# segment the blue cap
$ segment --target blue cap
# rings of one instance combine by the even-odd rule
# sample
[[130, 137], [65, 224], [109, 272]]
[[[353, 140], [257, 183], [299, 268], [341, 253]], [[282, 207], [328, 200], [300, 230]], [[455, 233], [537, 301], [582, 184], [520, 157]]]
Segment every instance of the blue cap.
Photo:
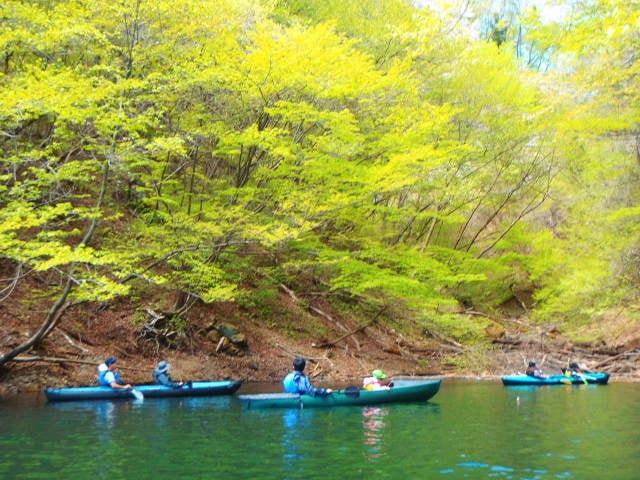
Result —
[[294, 370], [301, 371], [305, 368], [306, 362], [304, 358], [300, 357], [296, 357], [293, 361]]
[[105, 360], [105, 364], [108, 366], [109, 366], [117, 362], [117, 359], [114, 357], [110, 356]]

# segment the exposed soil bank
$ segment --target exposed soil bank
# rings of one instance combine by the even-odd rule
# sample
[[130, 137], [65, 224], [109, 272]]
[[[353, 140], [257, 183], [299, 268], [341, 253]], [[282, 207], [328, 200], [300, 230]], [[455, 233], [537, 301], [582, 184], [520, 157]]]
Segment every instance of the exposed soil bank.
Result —
[[[124, 302], [110, 305], [86, 307], [69, 313], [62, 324], [38, 347], [20, 356], [34, 361], [11, 362], [0, 370], [0, 395], [39, 391], [50, 386], [93, 385], [96, 381], [96, 366], [110, 355], [118, 357], [122, 377], [129, 383], [147, 383], [152, 380], [151, 373], [158, 360], [164, 359], [172, 364], [172, 377], [176, 380], [210, 380], [230, 378], [253, 382], [279, 382], [290, 369], [293, 357], [300, 354], [309, 360], [306, 371], [317, 385], [356, 384], [373, 369], [381, 368], [389, 375], [432, 375], [495, 379], [502, 375], [525, 371], [526, 361], [535, 360], [546, 373], [557, 373], [571, 361], [578, 361], [593, 370], [610, 372], [614, 381], [640, 380], [640, 336], [631, 322], [623, 328], [613, 325], [602, 327], [604, 331], [617, 331], [615, 337], [603, 337], [595, 343], [575, 344], [554, 328], [545, 329], [528, 324], [526, 318], [504, 323], [506, 329], [481, 345], [464, 346], [419, 334], [402, 334], [387, 325], [374, 322], [364, 325], [357, 320], [307, 314], [290, 305], [268, 319], [244, 314], [232, 305], [191, 312], [189, 328], [174, 337], [153, 336], [144, 331], [145, 320], [136, 306]], [[38, 328], [43, 313], [27, 303], [0, 304], [0, 352], [5, 353], [25, 340]], [[229, 325], [239, 334], [229, 342], [211, 326]]]

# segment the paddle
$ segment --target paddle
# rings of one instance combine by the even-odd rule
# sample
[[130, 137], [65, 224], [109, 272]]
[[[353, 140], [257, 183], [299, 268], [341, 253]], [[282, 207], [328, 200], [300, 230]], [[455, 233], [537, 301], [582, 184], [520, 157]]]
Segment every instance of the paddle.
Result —
[[347, 396], [351, 397], [352, 398], [358, 398], [360, 395], [360, 390], [358, 387], [354, 386], [350, 386], [345, 388], [342, 392], [343, 393]]
[[582, 380], [585, 385], [589, 383], [588, 382], [586, 378], [582, 373], [578, 372], [575, 374]]
[[131, 388], [130, 391], [134, 398], [139, 401], [143, 401], [144, 399], [144, 395], [140, 391], [133, 388]]

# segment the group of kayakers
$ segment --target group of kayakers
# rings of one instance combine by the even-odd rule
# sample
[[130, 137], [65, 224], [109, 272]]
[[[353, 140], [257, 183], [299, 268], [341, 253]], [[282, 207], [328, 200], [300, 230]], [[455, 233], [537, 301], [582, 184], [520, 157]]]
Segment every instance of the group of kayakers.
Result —
[[[117, 358], [110, 356], [103, 363], [98, 366], [98, 381], [99, 385], [113, 388], [128, 389], [133, 387], [129, 384], [124, 384], [117, 370]], [[173, 388], [180, 388], [185, 385], [185, 382], [174, 382], [169, 375], [170, 364], [163, 360], [159, 362], [153, 372], [153, 377], [156, 384], [163, 385]]]
[[[326, 396], [332, 393], [332, 389], [326, 389], [316, 388], [312, 386], [309, 377], [303, 373], [306, 363], [305, 359], [301, 357], [296, 357], [293, 361], [294, 370], [285, 376], [283, 383], [284, 389], [286, 393], [300, 394], [304, 394], [312, 396]], [[362, 388], [368, 390], [386, 390], [392, 387], [394, 383], [383, 383], [386, 376], [383, 371], [379, 369], [372, 370], [371, 375], [364, 378]]]
[[[304, 394], [312, 396], [326, 396], [332, 393], [332, 389], [323, 389], [313, 387], [308, 376], [303, 373], [306, 363], [305, 359], [301, 357], [296, 357], [293, 361], [294, 370], [285, 376], [283, 383], [284, 389], [286, 393], [300, 394]], [[362, 388], [369, 390], [382, 390], [391, 388], [392, 383], [383, 383], [386, 376], [382, 370], [377, 369], [372, 372], [370, 376], [364, 378]]]
[[[317, 388], [312, 385], [310, 379], [304, 372], [306, 361], [303, 357], [296, 357], [293, 361], [293, 370], [285, 376], [283, 382], [284, 392], [298, 394], [304, 394], [312, 396], [327, 396], [332, 394], [332, 388]], [[98, 383], [103, 386], [108, 386], [112, 388], [131, 389], [131, 384], [124, 384], [117, 370], [117, 359], [111, 356], [98, 366]], [[171, 379], [169, 372], [170, 364], [163, 360], [159, 362], [153, 372], [153, 378], [156, 384], [164, 385], [173, 388], [182, 388], [186, 382], [176, 382]], [[393, 383], [385, 383], [386, 376], [382, 370], [374, 369], [371, 374], [363, 379], [362, 388], [366, 390], [383, 390], [392, 388]], [[537, 365], [535, 361], [529, 361], [525, 372], [527, 376], [543, 379], [548, 378]], [[567, 376], [579, 376], [586, 370], [576, 362], [570, 362], [568, 368], [563, 368], [562, 372]]]
[[[314, 396], [326, 396], [334, 392], [329, 388], [315, 388], [304, 371], [306, 360], [301, 357], [296, 357], [293, 361], [294, 370], [286, 375], [283, 381], [284, 391], [288, 393], [303, 394]], [[124, 384], [117, 370], [117, 358], [111, 356], [98, 366], [98, 383], [102, 386], [107, 386], [112, 388], [131, 389], [131, 384]], [[174, 382], [169, 375], [170, 364], [163, 360], [159, 362], [153, 372], [153, 378], [156, 384], [164, 385], [173, 388], [180, 388], [184, 386], [185, 382]], [[364, 378], [362, 388], [368, 390], [382, 390], [391, 388], [393, 383], [385, 383], [386, 376], [382, 370], [374, 369], [370, 376]]]
[[[569, 377], [578, 376], [587, 371], [581, 366], [576, 362], [570, 362], [568, 368], [562, 368], [563, 374]], [[529, 376], [543, 379], [547, 377], [537, 365], [535, 361], [529, 361], [528, 366], [525, 372], [526, 375]]]

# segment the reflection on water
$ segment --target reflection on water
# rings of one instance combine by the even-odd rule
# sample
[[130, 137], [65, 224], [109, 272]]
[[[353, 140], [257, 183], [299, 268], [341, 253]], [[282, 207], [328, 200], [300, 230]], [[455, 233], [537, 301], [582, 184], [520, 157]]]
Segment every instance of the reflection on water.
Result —
[[364, 441], [368, 453], [367, 457], [372, 462], [384, 454], [383, 447], [383, 437], [385, 425], [384, 419], [389, 413], [389, 409], [385, 407], [364, 407], [362, 410], [363, 419]]
[[640, 384], [614, 384], [604, 387], [591, 386], [512, 389], [490, 382], [445, 382], [434, 401], [380, 406], [293, 410], [242, 410], [234, 397], [166, 399], [145, 399], [143, 403], [128, 401], [63, 402], [52, 404], [0, 404], [0, 478], [15, 480], [55, 479], [92, 480], [131, 479], [142, 480], [207, 480], [230, 478], [293, 480], [320, 478], [396, 480], [413, 479], [433, 479], [592, 480], [638, 480], [640, 468], [640, 414]]
[[310, 454], [305, 447], [304, 437], [308, 434], [307, 430], [313, 428], [312, 423], [313, 410], [289, 409], [284, 412], [283, 418], [283, 433], [282, 437], [283, 457], [283, 464], [284, 470], [290, 474], [303, 472], [305, 458]]
[[113, 426], [116, 413], [116, 405], [122, 405], [130, 403], [128, 402], [124, 403], [106, 402], [100, 402], [96, 410], [96, 427], [100, 441], [106, 443], [112, 441], [110, 433], [111, 429]]

